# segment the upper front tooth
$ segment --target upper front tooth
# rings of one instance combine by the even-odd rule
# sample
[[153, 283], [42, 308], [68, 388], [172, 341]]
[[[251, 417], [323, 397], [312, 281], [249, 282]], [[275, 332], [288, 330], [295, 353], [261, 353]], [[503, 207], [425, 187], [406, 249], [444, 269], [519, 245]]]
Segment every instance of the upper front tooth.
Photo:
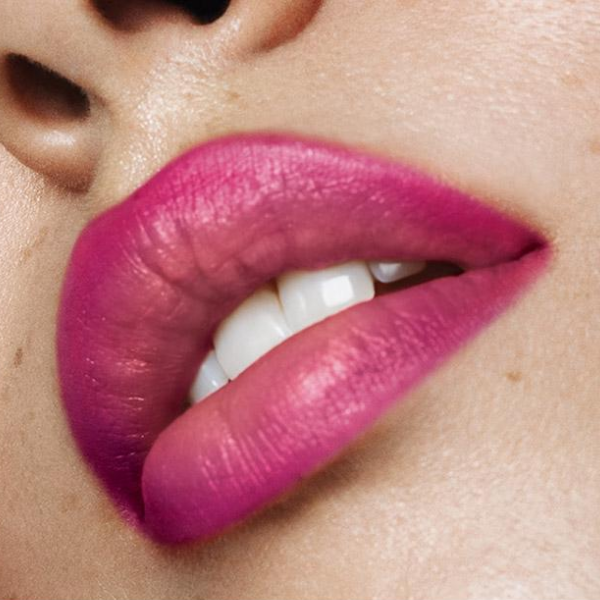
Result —
[[382, 283], [392, 283], [411, 276], [424, 270], [426, 266], [426, 262], [372, 262], [368, 264], [374, 278]]
[[211, 351], [207, 356], [201, 366], [195, 381], [192, 387], [191, 394], [192, 403], [196, 404], [206, 397], [215, 392], [229, 382], [228, 378], [217, 359], [215, 352]]
[[316, 271], [301, 271], [285, 274], [278, 279], [279, 296], [285, 317], [293, 332], [297, 332], [315, 323], [348, 307], [373, 298], [375, 294], [374, 283], [366, 264], [362, 262], [353, 262]]
[[216, 356], [225, 373], [232, 379], [236, 377], [249, 366], [292, 334], [286, 322], [276, 293], [269, 286], [259, 290], [244, 302], [226, 319], [220, 325], [215, 335], [214, 341]]

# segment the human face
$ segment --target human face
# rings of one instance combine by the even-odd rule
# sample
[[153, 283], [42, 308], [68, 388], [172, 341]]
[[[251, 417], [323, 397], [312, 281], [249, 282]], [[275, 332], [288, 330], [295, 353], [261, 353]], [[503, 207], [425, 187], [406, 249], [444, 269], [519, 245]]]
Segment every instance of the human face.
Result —
[[[318, 597], [595, 597], [600, 589], [598, 503], [600, 499], [598, 413], [599, 319], [595, 310], [600, 291], [597, 191], [600, 187], [600, 6], [593, 0], [528, 2], [479, 0], [357, 3], [352, 0], [297, 1], [291, 0], [234, 0], [222, 19], [201, 26], [168, 4], [126, 0], [118, 4], [64, 0], [4, 0], [0, 6], [0, 56], [4, 65], [0, 82], [1, 261], [0, 381], [2, 460], [0, 464], [0, 592], [7, 597], [313, 598]], [[315, 138], [413, 168], [442, 181], [544, 236], [553, 250], [549, 265], [520, 301], [423, 381], [339, 457], [258, 516], [211, 541], [181, 546], [158, 544], [123, 520], [75, 443], [62, 402], [57, 365], [56, 337], [62, 286], [73, 248], [82, 228], [116, 206], [182, 152], [224, 135], [266, 131]], [[46, 66], [83, 89], [41, 74], [38, 68], [6, 57], [19, 55]]]

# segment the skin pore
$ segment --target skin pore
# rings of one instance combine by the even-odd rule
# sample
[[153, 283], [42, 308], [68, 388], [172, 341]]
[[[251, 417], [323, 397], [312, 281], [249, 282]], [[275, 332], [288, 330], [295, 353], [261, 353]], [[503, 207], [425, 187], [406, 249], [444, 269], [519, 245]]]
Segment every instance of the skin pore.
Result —
[[[235, 0], [223, 19], [202, 27], [169, 6], [130, 0], [126, 20], [106, 17], [95, 3], [79, 0], [4, 0], [0, 5], [0, 57], [4, 66], [0, 82], [0, 426], [0, 595], [4, 598], [492, 598], [597, 597], [600, 592], [600, 435], [599, 375], [600, 219], [600, 7], [596, 0], [524, 2], [520, 0], [380, 0], [357, 7], [355, 0], [328, 0], [298, 4], [297, 0]], [[55, 351], [56, 314], [64, 271], [78, 233], [92, 218], [119, 202], [175, 156], [201, 142], [229, 133], [258, 130], [281, 131], [328, 139], [412, 164], [534, 226], [550, 239], [555, 253], [549, 270], [523, 300], [439, 370], [338, 459], [270, 509], [211, 543], [176, 548], [156, 546], [125, 525], [81, 458], [66, 424], [58, 390]], [[88, 95], [89, 111], [70, 111], [64, 102], [48, 110], [48, 97], [12, 84], [5, 68], [8, 55], [24, 56], [74, 83]]]

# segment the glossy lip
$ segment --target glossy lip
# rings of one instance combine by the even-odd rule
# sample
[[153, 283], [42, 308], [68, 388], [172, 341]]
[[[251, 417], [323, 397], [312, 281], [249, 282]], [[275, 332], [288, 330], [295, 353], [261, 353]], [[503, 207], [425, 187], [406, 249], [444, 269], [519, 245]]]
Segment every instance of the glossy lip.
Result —
[[[178, 542], [212, 537], [265, 505], [336, 455], [390, 406], [473, 335], [506, 309], [543, 270], [549, 255], [547, 242], [537, 233], [464, 194], [406, 166], [321, 143], [275, 135], [230, 137], [198, 147], [169, 165], [131, 197], [90, 223], [77, 242], [65, 281], [58, 328], [58, 356], [62, 395], [72, 430], [82, 452], [126, 518], [160, 542]], [[296, 335], [252, 365], [241, 377], [182, 415], [183, 401], [219, 322], [259, 286], [287, 270], [320, 267], [355, 259], [392, 259], [448, 261], [469, 269], [459, 277], [443, 278], [358, 305]]]

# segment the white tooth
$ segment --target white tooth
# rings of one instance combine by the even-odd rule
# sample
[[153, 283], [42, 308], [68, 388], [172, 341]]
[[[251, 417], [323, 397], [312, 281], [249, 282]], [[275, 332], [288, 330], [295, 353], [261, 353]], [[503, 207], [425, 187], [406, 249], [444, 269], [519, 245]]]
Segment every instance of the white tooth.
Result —
[[299, 271], [285, 274], [278, 279], [279, 295], [286, 319], [293, 331], [297, 332], [344, 309], [364, 301], [371, 300], [375, 296], [374, 283], [366, 263], [362, 262], [353, 262], [316, 271]]
[[192, 403], [197, 404], [202, 400], [227, 384], [229, 380], [226, 374], [218, 361], [215, 352], [211, 351], [207, 356], [200, 368], [197, 376], [191, 390]]
[[229, 317], [222, 322], [215, 335], [214, 342], [216, 354], [218, 360], [226, 374], [232, 379], [236, 377], [249, 366], [274, 347], [290, 336], [291, 332], [285, 320], [277, 295], [271, 288], [266, 287], [259, 290], [238, 307]]
[[392, 283], [408, 277], [423, 271], [426, 267], [426, 262], [370, 262], [369, 268], [373, 276], [378, 281], [382, 283]]

